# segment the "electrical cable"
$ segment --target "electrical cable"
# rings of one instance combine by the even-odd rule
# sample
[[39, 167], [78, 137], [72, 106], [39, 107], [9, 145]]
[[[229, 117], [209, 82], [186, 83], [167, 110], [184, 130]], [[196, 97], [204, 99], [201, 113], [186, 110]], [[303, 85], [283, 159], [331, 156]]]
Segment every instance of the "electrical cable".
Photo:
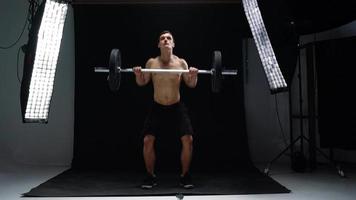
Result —
[[29, 20], [28, 21], [29, 15], [29, 8], [26, 15], [26, 18], [25, 23], [20, 34], [16, 40], [16, 41], [11, 44], [7, 46], [0, 46], [0, 49], [9, 49], [16, 45], [18, 43], [22, 36], [24, 32]]
[[17, 62], [16, 66], [17, 72], [17, 78], [19, 82], [20, 84], [22, 79], [20, 79], [19, 72], [19, 54], [22, 47], [19, 47], [17, 53]]
[[7, 50], [5, 49], [9, 49], [16, 45], [22, 37], [23, 34], [27, 25], [28, 25], [28, 29], [29, 31], [32, 24], [32, 22], [34, 15], [34, 14], [39, 6], [39, 4], [38, 0], [28, 0], [29, 4], [29, 6], [27, 10], [26, 19], [25, 17], [25, 22], [22, 29], [20, 34], [16, 40], [16, 41], [11, 44], [7, 46], [1, 46], [0, 44], [0, 49]]
[[277, 94], [274, 95], [275, 99], [275, 107], [278, 121], [281, 132], [282, 137], [284, 142], [287, 147], [288, 145], [288, 144], [283, 130], [279, 114], [278, 109], [277, 96], [276, 98]]

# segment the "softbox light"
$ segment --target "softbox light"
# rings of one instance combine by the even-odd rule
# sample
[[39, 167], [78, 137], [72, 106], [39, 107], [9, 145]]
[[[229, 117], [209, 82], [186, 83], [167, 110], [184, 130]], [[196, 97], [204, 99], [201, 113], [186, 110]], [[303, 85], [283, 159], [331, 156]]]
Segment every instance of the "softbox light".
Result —
[[63, 30], [65, 20], [68, 6], [68, 3], [62, 1], [48, 0], [42, 2], [35, 14], [29, 34], [29, 39], [26, 50], [22, 82], [21, 83], [21, 106], [23, 122], [46, 123], [48, 122], [48, 116], [53, 89], [57, 62], [59, 53]]
[[274, 52], [267, 32], [264, 24], [260, 10], [258, 6], [257, 0], [242, 0], [243, 4], [244, 10], [246, 16], [259, 54], [269, 86], [271, 93], [275, 93], [283, 91], [287, 88], [287, 84], [280, 69]]

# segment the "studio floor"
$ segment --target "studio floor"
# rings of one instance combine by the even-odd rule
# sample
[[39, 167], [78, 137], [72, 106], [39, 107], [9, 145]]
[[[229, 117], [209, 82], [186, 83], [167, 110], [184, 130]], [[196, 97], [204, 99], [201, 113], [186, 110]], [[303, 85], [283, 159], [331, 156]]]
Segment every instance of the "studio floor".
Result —
[[[331, 165], [319, 164], [317, 169], [312, 172], [298, 173], [291, 170], [288, 164], [284, 164], [274, 163], [270, 169], [270, 176], [293, 192], [285, 194], [270, 194], [248, 195], [230, 195], [208, 196], [185, 196], [184, 200], [201, 200], [205, 199], [210, 200], [220, 199], [222, 200], [239, 199], [243, 200], [247, 199], [276, 200], [326, 200], [348, 200], [355, 199], [356, 195], [356, 169], [349, 166], [344, 166], [344, 170], [347, 177], [342, 179]], [[0, 161], [0, 200], [36, 199], [47, 200], [90, 200], [94, 199], [107, 200], [122, 200], [161, 199], [177, 199], [177, 196], [119, 197], [66, 197], [62, 198], [52, 197], [43, 197], [39, 198], [25, 197], [20, 196], [24, 193], [62, 172], [69, 167], [47, 166], [34, 166], [17, 164], [10, 162]], [[264, 164], [256, 166], [263, 171]]]

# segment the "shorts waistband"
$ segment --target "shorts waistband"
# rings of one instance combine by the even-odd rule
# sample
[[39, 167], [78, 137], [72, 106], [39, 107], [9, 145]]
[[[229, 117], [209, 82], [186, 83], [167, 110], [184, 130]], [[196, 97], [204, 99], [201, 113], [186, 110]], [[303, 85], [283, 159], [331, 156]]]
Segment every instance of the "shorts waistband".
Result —
[[153, 101], [153, 106], [155, 107], [163, 110], [168, 109], [172, 109], [180, 107], [182, 103], [179, 101], [175, 103], [170, 105], [166, 105], [160, 104], [155, 101]]

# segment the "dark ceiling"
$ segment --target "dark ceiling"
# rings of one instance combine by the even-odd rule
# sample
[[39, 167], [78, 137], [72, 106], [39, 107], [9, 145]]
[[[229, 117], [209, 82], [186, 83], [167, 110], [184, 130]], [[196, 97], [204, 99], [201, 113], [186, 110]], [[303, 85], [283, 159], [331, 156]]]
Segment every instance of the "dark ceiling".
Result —
[[348, 23], [356, 20], [356, 1], [352, 0], [330, 0], [326, 1], [318, 0], [286, 0], [282, 1], [280, 2], [285, 2], [289, 8], [291, 17], [294, 19], [298, 33], [299, 35], [311, 33], [319, 32], [334, 28]]
[[[276, 24], [285, 23], [290, 24], [293, 20], [297, 35], [301, 35], [324, 31], [330, 29], [346, 24], [356, 19], [356, 0], [257, 0], [264, 19], [265, 18], [272, 21], [276, 21]], [[243, 0], [72, 0], [72, 4], [141, 4], [205, 4], [203, 3], [211, 4], [215, 3], [230, 4], [228, 3], [236, 4], [240, 4]]]

